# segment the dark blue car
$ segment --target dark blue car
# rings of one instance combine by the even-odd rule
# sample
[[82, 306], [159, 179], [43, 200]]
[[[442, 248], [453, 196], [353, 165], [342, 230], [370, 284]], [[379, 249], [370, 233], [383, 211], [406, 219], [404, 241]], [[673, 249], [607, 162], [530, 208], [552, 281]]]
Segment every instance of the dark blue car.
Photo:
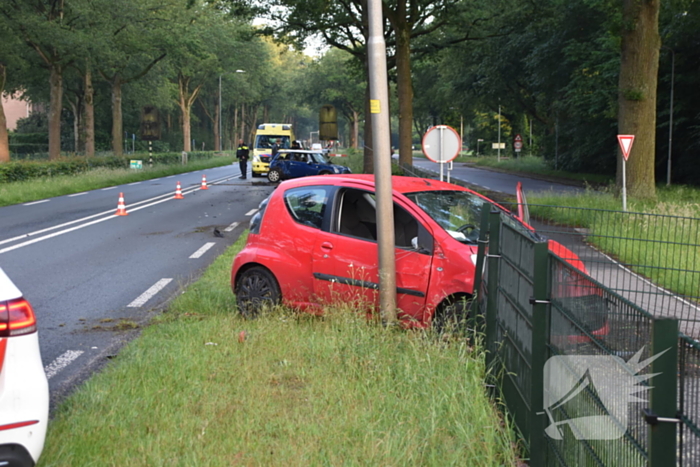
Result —
[[337, 174], [346, 174], [351, 173], [351, 170], [345, 166], [334, 164], [320, 151], [282, 149], [271, 160], [268, 173], [268, 181], [275, 183], [287, 179], [297, 178], [312, 175]]

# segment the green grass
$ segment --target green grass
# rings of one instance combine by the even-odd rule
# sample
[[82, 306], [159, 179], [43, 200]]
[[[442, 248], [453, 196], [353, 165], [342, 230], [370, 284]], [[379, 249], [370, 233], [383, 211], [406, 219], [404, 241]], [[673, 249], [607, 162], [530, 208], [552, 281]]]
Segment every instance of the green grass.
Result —
[[[658, 189], [658, 202], [629, 200], [627, 213], [621, 212], [621, 199], [610, 192], [588, 192], [582, 195], [542, 194], [529, 195], [530, 212], [535, 217], [551, 220], [561, 225], [583, 227], [590, 230], [588, 240], [606, 253], [611, 255], [660, 286], [691, 298], [700, 299], [700, 191], [693, 188], [678, 186], [669, 188], [663, 187]], [[564, 207], [583, 208], [579, 209], [568, 209]]]
[[[421, 332], [388, 330], [348, 310], [330, 310], [324, 319], [277, 309], [252, 322], [239, 318], [228, 282], [231, 260], [245, 240], [241, 238], [205, 272], [202, 278], [171, 304], [170, 309], [143, 330], [141, 337], [127, 345], [116, 359], [65, 401], [50, 424], [41, 466], [99, 466], [122, 465], [146, 466], [315, 465], [410, 465], [435, 466], [454, 465], [495, 466], [515, 464], [514, 439], [485, 393], [483, 353], [461, 341], [443, 342]], [[238, 341], [242, 331], [247, 339]]]
[[145, 167], [141, 170], [123, 169], [97, 169], [78, 175], [49, 177], [25, 181], [0, 184], [0, 207], [86, 191], [112, 186], [157, 178], [187, 172], [228, 165], [235, 161], [235, 157], [229, 156], [225, 156], [191, 162], [187, 166], [177, 165], [157, 165], [152, 168]]

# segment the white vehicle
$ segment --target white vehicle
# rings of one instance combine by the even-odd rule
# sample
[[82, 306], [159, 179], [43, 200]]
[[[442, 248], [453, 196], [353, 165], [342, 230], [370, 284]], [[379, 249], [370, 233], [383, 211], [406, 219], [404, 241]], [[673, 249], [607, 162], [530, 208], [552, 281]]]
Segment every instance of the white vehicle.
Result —
[[43, 449], [48, 422], [49, 400], [49, 390], [47, 378], [42, 363], [38, 339], [35, 314], [30, 304], [0, 267], [0, 466], [35, 466]]

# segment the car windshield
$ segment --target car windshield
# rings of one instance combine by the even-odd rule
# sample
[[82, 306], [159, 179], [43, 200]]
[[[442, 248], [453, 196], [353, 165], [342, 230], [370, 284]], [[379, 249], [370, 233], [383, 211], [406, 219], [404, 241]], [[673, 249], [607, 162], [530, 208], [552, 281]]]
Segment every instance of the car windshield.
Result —
[[326, 156], [319, 152], [312, 152], [314, 153], [309, 153], [310, 159], [317, 163], [324, 164], [328, 164], [331, 162], [330, 161]]
[[[425, 191], [427, 192], [406, 193], [407, 197], [421, 208], [455, 239], [463, 243], [475, 244], [479, 237], [479, 228], [483, 203], [488, 202], [480, 197], [466, 191]], [[513, 227], [531, 237], [538, 236], [507, 212], [506, 222]]]
[[286, 149], [290, 148], [290, 137], [285, 135], [257, 135], [255, 141], [255, 149], [268, 149], [272, 148], [273, 144], [279, 139], [281, 140], [281, 148]]

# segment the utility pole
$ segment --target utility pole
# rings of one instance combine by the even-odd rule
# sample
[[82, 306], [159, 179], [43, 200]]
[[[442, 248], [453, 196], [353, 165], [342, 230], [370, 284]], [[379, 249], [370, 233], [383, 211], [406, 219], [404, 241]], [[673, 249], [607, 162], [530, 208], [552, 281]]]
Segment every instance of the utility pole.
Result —
[[500, 161], [501, 147], [501, 106], [499, 103], [498, 118], [498, 146], [497, 159], [499, 163]]
[[219, 103], [218, 108], [218, 117], [219, 139], [219, 145], [218, 150], [223, 152], [222, 141], [222, 107], [221, 109], [222, 103], [222, 96], [221, 81], [222, 77], [220, 73], [219, 78], [218, 99]]
[[394, 325], [397, 319], [396, 308], [395, 239], [394, 228], [393, 201], [390, 153], [391, 155], [388, 85], [386, 58], [386, 46], [383, 33], [382, 0], [368, 0], [369, 37], [368, 41], [370, 88], [370, 107], [372, 127], [372, 140], [375, 172], [376, 210], [378, 235], [379, 289], [379, 303], [382, 322], [386, 325]]

